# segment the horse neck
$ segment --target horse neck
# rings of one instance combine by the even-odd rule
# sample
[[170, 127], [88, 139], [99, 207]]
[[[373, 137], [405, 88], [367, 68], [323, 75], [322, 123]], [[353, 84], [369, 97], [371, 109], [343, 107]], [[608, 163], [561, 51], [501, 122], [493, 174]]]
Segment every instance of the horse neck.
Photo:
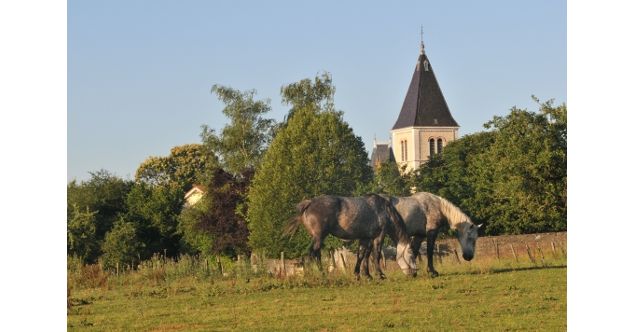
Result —
[[404, 221], [401, 217], [398, 211], [392, 206], [387, 206], [386, 208], [390, 218], [392, 221], [395, 232], [395, 236], [397, 241], [396, 242], [404, 244], [409, 244], [410, 239], [407, 233], [407, 227]]
[[462, 223], [470, 220], [468, 216], [463, 213], [459, 208], [455, 206], [447, 200], [441, 197], [437, 196], [439, 198], [440, 204], [441, 213], [444, 215], [452, 229], [456, 229]]

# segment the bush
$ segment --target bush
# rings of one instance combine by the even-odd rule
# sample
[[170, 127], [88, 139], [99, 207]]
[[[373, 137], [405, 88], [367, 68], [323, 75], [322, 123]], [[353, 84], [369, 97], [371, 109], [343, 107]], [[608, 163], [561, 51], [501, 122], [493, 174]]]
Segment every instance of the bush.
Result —
[[134, 262], [139, 261], [138, 257], [143, 246], [138, 240], [136, 234], [136, 228], [133, 224], [120, 219], [115, 224], [112, 230], [106, 234], [105, 240], [103, 246], [102, 245], [103, 256], [102, 256], [104, 268], [109, 269], [115, 268], [117, 265], [122, 266], [130, 264], [134, 268]]

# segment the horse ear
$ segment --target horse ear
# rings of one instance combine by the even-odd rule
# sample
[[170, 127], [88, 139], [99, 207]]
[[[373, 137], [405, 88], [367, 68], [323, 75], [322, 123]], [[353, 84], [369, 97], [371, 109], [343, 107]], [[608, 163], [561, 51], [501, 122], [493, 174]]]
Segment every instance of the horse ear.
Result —
[[482, 227], [483, 223], [479, 224], [478, 223], [477, 228], [481, 229], [480, 228]]

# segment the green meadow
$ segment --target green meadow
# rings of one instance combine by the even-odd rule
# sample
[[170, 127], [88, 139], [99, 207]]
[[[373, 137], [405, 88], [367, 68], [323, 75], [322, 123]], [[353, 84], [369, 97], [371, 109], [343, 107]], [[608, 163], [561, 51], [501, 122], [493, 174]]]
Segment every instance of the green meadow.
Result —
[[566, 257], [537, 263], [531, 262], [499, 261], [485, 258], [468, 263], [444, 263], [436, 266], [441, 275], [434, 279], [423, 274], [414, 279], [403, 275], [389, 262], [386, 280], [355, 280], [350, 271], [322, 273], [314, 269], [307, 269], [303, 276], [284, 277], [253, 273], [250, 269], [235, 268], [221, 276], [191, 259], [164, 265], [156, 264], [140, 269], [115, 275], [102, 271], [96, 266], [68, 267], [69, 293], [67, 322], [69, 331], [291, 331], [355, 331], [490, 330], [503, 331], [508, 330], [557, 331], [566, 330]]

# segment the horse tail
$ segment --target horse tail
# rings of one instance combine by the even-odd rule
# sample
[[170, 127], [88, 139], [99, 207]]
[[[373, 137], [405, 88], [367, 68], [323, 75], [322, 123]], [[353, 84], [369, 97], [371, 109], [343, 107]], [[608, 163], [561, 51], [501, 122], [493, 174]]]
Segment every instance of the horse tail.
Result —
[[287, 224], [283, 231], [284, 235], [289, 237], [296, 233], [302, 221], [303, 214], [310, 205], [312, 201], [308, 200], [304, 200], [298, 204], [296, 208], [299, 213], [297, 215], [293, 216], [289, 219]]
[[403, 219], [394, 206], [388, 199], [387, 201], [386, 208], [389, 215], [393, 223], [398, 242], [405, 243], [409, 243], [410, 239], [407, 233], [407, 228], [405, 223]]

